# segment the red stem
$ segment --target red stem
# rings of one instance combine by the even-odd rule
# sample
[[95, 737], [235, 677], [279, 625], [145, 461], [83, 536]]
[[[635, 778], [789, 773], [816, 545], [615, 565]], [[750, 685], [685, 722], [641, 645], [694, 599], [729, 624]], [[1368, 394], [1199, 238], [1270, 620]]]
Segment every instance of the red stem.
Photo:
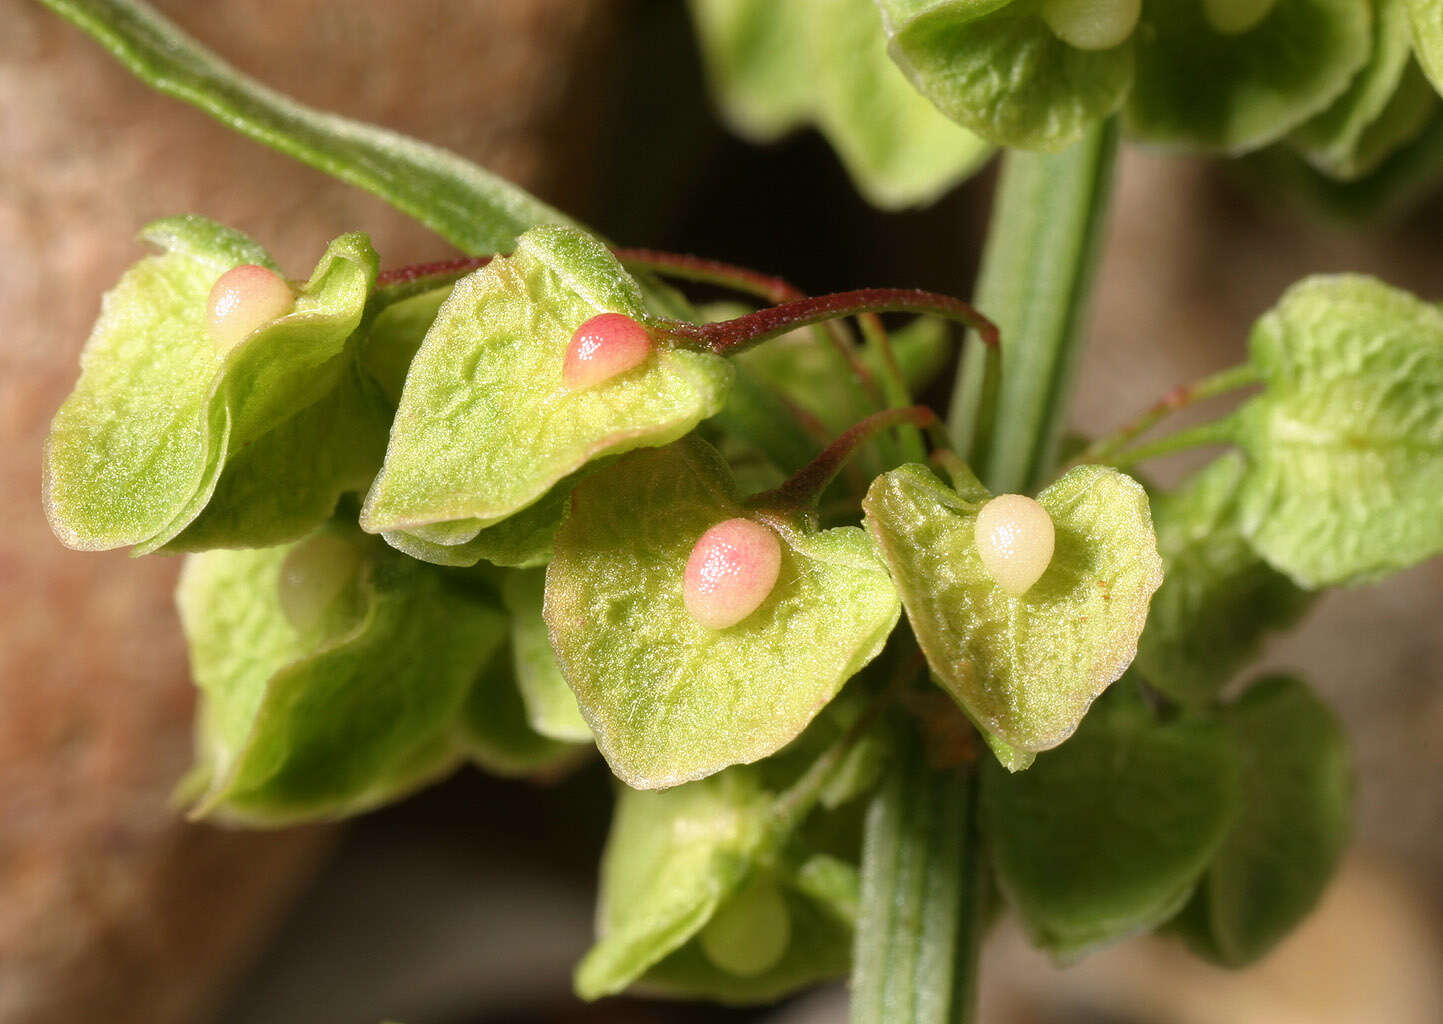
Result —
[[884, 410], [866, 417], [841, 434], [824, 450], [788, 480], [773, 490], [761, 493], [750, 499], [748, 504], [759, 509], [803, 509], [813, 507], [826, 489], [862, 443], [879, 432], [904, 423], [920, 427], [930, 427], [938, 423], [935, 413], [927, 406], [912, 406], [904, 408]]
[[655, 320], [652, 324], [674, 338], [684, 340], [718, 354], [726, 354], [822, 321], [865, 313], [902, 312], [936, 315], [962, 322], [976, 331], [986, 344], [997, 347], [999, 328], [970, 305], [953, 297], [914, 289], [870, 288], [793, 300], [727, 321], [699, 325], [669, 320]]
[[413, 264], [389, 269], [379, 273], [376, 281], [378, 288], [411, 283], [423, 278], [436, 277], [458, 277], [484, 266], [493, 258], [492, 257], [460, 257], [439, 261]]

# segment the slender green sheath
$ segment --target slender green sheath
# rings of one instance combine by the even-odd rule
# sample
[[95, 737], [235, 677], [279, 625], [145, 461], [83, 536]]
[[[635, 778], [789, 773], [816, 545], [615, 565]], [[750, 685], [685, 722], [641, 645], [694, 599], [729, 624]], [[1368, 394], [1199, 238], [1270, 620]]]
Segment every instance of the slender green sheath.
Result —
[[322, 171], [368, 191], [431, 228], [469, 254], [478, 255], [509, 251], [519, 234], [541, 223], [570, 223], [566, 217], [519, 188], [448, 151], [399, 134], [303, 106], [238, 72], [139, 0], [42, 0], [47, 6], [93, 37], [139, 78], [163, 93], [197, 106], [232, 129]]
[[986, 882], [975, 827], [975, 778], [969, 768], [935, 772], [928, 768], [919, 742], [900, 744], [900, 756], [889, 781], [873, 800], [867, 816], [863, 850], [861, 899], [855, 944], [850, 1024], [967, 1024], [975, 1012], [977, 957], [983, 923]]
[[996, 494], [1035, 489], [1051, 466], [1076, 358], [1108, 202], [1117, 141], [1117, 126], [1111, 121], [1092, 127], [1077, 143], [1057, 154], [1009, 151], [1005, 160], [975, 297], [976, 306], [1000, 327], [1000, 353], [976, 344], [966, 346], [948, 422], [957, 448]]

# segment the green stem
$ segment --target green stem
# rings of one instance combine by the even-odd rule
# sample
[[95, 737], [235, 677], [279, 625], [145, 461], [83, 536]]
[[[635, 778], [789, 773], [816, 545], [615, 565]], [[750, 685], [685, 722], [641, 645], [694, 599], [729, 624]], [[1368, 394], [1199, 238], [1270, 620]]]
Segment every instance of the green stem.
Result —
[[975, 1015], [977, 967], [988, 887], [975, 821], [976, 775], [973, 764], [933, 772], [926, 763], [920, 740], [911, 736], [898, 747], [898, 760], [886, 785], [876, 794], [868, 811], [863, 844], [861, 901], [855, 943], [850, 1022], [854, 1024], [968, 1024]]
[[1102, 461], [1116, 468], [1125, 468], [1152, 459], [1199, 447], [1234, 443], [1237, 437], [1237, 420], [1231, 416], [1221, 420], [1213, 421], [1169, 435], [1122, 452]]
[[994, 492], [1018, 492], [1033, 488], [1050, 469], [1065, 409], [1105, 218], [1117, 142], [1116, 124], [1100, 124], [1067, 150], [1053, 155], [1011, 151], [1006, 157], [974, 300], [997, 323], [1006, 342], [999, 353], [971, 345], [965, 352], [948, 420], [957, 448]]
[[1097, 440], [1078, 456], [1078, 462], [1106, 463], [1129, 443], [1171, 414], [1198, 402], [1256, 384], [1260, 378], [1257, 369], [1249, 363], [1243, 363], [1175, 389], [1133, 421], [1111, 435]]
[[[883, 396], [889, 408], [898, 409], [913, 405], [913, 400], [892, 346], [890, 337], [880, 317], [874, 313], [866, 313], [858, 317], [864, 340], [875, 356], [882, 371], [880, 380]], [[919, 429], [913, 426], [898, 427], [900, 453], [903, 461], [920, 462], [926, 458], [926, 449]]]

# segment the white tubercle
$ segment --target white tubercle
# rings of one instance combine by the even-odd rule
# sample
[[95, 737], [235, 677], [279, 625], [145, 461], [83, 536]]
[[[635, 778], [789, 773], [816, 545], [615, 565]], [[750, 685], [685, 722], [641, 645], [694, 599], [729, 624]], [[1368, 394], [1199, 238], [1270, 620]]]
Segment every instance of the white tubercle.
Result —
[[1054, 525], [1046, 509], [1031, 497], [1015, 494], [1004, 494], [993, 498], [982, 507], [976, 520], [975, 543], [984, 566], [1003, 590], [1014, 596], [1021, 596], [1041, 578], [1051, 561], [1055, 544]]
[[724, 521], [706, 531], [693, 548], [684, 573], [683, 592], [685, 607], [694, 620], [707, 629], [718, 630], [737, 624], [749, 616], [765, 601], [777, 582], [781, 561], [780, 541], [773, 531], [752, 520], [740, 517]]
[[775, 884], [755, 879], [722, 906], [702, 930], [699, 937], [701, 947], [707, 958], [718, 968], [738, 977], [755, 977], [776, 965], [785, 953], [790, 941], [790, 916], [784, 897]]
[[282, 563], [279, 584], [279, 596], [282, 612], [298, 633], [307, 633], [319, 625], [327, 612], [354, 578], [362, 559], [356, 546], [332, 534], [321, 533], [306, 539], [290, 551]]
[[280, 275], [265, 267], [248, 264], [235, 267], [221, 275], [209, 292], [205, 325], [212, 340], [223, 349], [229, 349], [260, 327], [290, 312], [294, 305], [295, 297], [289, 285]]
[[1221, 34], [1234, 35], [1248, 31], [1255, 27], [1269, 14], [1276, 4], [1276, 0], [1202, 0], [1204, 13], [1209, 23]]
[[576, 329], [568, 346], [563, 363], [563, 379], [568, 388], [577, 390], [589, 387], [631, 370], [646, 360], [652, 349], [651, 338], [644, 326], [634, 319], [620, 313], [604, 313], [590, 318]]
[[1104, 50], [1117, 46], [1129, 38], [1136, 27], [1141, 12], [1141, 0], [1043, 0], [1039, 13], [1053, 33], [1065, 43], [1082, 50]]

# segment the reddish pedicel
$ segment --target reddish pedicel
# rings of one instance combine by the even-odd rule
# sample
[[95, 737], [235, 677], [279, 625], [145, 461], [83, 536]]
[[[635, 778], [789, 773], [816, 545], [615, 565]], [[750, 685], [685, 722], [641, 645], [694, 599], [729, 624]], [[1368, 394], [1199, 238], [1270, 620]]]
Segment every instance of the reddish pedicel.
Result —
[[294, 305], [294, 296], [289, 285], [279, 274], [259, 265], [240, 265], [226, 272], [216, 281], [209, 294], [206, 317], [207, 332], [222, 349], [229, 349], [261, 326], [288, 313]]
[[568, 346], [563, 367], [563, 378], [567, 387], [575, 390], [590, 387], [630, 370], [644, 362], [652, 350], [651, 336], [640, 323], [630, 317], [616, 313], [605, 313], [590, 318], [576, 329]]
[[781, 549], [776, 533], [764, 526], [746, 518], [733, 518], [712, 527], [698, 540], [689, 558], [684, 575], [683, 596], [688, 613], [704, 628], [719, 630], [742, 622], [764, 602], [775, 586], [780, 571]]

